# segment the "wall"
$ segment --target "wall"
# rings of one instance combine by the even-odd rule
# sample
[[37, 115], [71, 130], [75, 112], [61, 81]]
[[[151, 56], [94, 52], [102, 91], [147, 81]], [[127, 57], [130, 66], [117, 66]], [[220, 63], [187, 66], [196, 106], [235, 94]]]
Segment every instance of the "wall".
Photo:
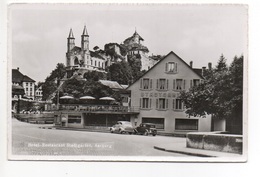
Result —
[[206, 133], [188, 133], [186, 137], [186, 146], [190, 148], [202, 149], [206, 150], [210, 150], [217, 151], [235, 153], [242, 154], [242, 144], [243, 142], [242, 135], [230, 135], [226, 134]]
[[[153, 68], [145, 74], [142, 78], [147, 78], [152, 79], [152, 89], [146, 90], [140, 89], [140, 85], [141, 79], [137, 80], [134, 84], [129, 87], [128, 90], [131, 90], [131, 106], [136, 107], [140, 107], [140, 98], [147, 97], [151, 98], [151, 109], [140, 109], [140, 113], [138, 116], [138, 120], [137, 124], [140, 124], [142, 120], [142, 117], [157, 118], [165, 118], [165, 125], [164, 132], [171, 133], [175, 132], [175, 119], [177, 118], [184, 119], [188, 119], [188, 114], [185, 114], [184, 110], [180, 111], [173, 110], [173, 99], [177, 98], [179, 94], [179, 91], [173, 90], [173, 79], [186, 79], [186, 90], [190, 89], [190, 80], [195, 79], [201, 79], [201, 77], [194, 73], [189, 66], [182, 61], [174, 54], [170, 54]], [[210, 131], [211, 123], [211, 116], [207, 116], [207, 118], [197, 118], [191, 117], [190, 119], [198, 119], [199, 125], [198, 131]], [[159, 78], [164, 78], [169, 80], [169, 86], [168, 90], [161, 91], [156, 89], [156, 79], [161, 79]], [[164, 110], [156, 110], [156, 99], [160, 97], [166, 98], [169, 100], [168, 109]], [[165, 72], [165, 66], [167, 62], [178, 62], [178, 73], [169, 73], [171, 74]], [[143, 96], [147, 94], [149, 96]]]

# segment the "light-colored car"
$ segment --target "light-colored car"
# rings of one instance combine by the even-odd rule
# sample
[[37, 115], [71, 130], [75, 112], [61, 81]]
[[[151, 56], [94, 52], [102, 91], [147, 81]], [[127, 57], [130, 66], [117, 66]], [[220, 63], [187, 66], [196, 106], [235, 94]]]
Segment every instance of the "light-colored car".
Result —
[[134, 133], [134, 129], [131, 123], [132, 122], [124, 121], [118, 121], [116, 124], [111, 127], [110, 128], [110, 132], [113, 133], [115, 132], [123, 134], [123, 133], [127, 133], [131, 134]]

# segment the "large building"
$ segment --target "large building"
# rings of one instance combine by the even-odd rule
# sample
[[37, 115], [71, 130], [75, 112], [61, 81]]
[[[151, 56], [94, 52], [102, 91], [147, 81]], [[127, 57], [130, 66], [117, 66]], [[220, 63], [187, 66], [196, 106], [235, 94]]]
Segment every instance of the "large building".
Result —
[[109, 43], [104, 46], [104, 50], [101, 49], [93, 51], [89, 50], [89, 45], [90, 41], [86, 26], [84, 26], [83, 32], [81, 36], [81, 46], [76, 46], [75, 41], [74, 34], [71, 28], [67, 40], [66, 64], [67, 70], [67, 78], [69, 78], [73, 75], [75, 71], [83, 75], [87, 71], [93, 71], [93, 70], [101, 72], [105, 72], [105, 69], [113, 63], [124, 60], [124, 61], [128, 61], [128, 59], [140, 60], [141, 66], [141, 70], [147, 70], [151, 68], [158, 60], [148, 56], [148, 52], [149, 52], [148, 48], [140, 42], [145, 40], [135, 31], [133, 35], [124, 40], [122, 44], [113, 43]]
[[131, 119], [137, 124], [144, 123], [154, 123], [159, 131], [167, 133], [171, 133], [193, 131], [211, 131], [211, 116], [206, 116], [206, 118], [190, 117], [185, 113], [185, 107], [182, 101], [178, 97], [181, 91], [186, 90], [195, 85], [197, 85], [203, 80], [202, 69], [194, 69], [173, 52], [171, 52], [162, 59], [140, 78], [127, 88], [131, 91], [131, 107], [136, 106], [140, 108], [140, 111], [137, 117]]

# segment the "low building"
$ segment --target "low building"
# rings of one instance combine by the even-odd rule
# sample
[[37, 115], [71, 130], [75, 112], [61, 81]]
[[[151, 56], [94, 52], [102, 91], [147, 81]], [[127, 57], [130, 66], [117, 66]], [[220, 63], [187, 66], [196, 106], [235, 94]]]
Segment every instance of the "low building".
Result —
[[201, 74], [202, 69], [198, 70], [194, 69], [173, 52], [171, 52], [163, 58], [157, 63], [141, 77], [126, 89], [131, 90], [131, 107], [139, 107], [141, 112], [135, 117], [130, 118], [135, 124], [146, 123], [154, 123], [159, 131], [167, 133], [185, 132], [194, 131], [211, 131], [211, 122], [212, 120], [210, 115], [206, 116], [206, 118], [190, 117], [185, 113], [185, 107], [182, 101], [178, 97], [181, 91], [186, 90], [200, 83], [203, 79]]
[[25, 96], [25, 97], [33, 100], [35, 99], [34, 95], [35, 97], [35, 81], [26, 75], [23, 75], [19, 70], [19, 68], [15, 69], [12, 69], [12, 84], [16, 86], [19, 86], [24, 88], [24, 92], [25, 94], [21, 96]]

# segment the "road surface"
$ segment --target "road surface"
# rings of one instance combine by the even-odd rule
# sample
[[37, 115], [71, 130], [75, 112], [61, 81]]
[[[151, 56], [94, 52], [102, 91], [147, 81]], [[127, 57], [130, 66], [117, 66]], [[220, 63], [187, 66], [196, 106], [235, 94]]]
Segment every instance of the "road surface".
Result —
[[39, 156], [37, 155], [52, 156], [65, 156], [69, 155], [75, 156], [79, 155], [90, 156], [174, 156], [178, 157], [187, 155], [162, 151], [152, 148], [161, 144], [173, 143], [183, 141], [183, 138], [160, 136], [147, 136], [139, 135], [117, 134], [98, 132], [76, 131], [52, 129], [40, 129], [39, 127], [44, 125], [24, 123], [14, 119], [12, 121], [12, 144], [12, 155], [32, 155]]

